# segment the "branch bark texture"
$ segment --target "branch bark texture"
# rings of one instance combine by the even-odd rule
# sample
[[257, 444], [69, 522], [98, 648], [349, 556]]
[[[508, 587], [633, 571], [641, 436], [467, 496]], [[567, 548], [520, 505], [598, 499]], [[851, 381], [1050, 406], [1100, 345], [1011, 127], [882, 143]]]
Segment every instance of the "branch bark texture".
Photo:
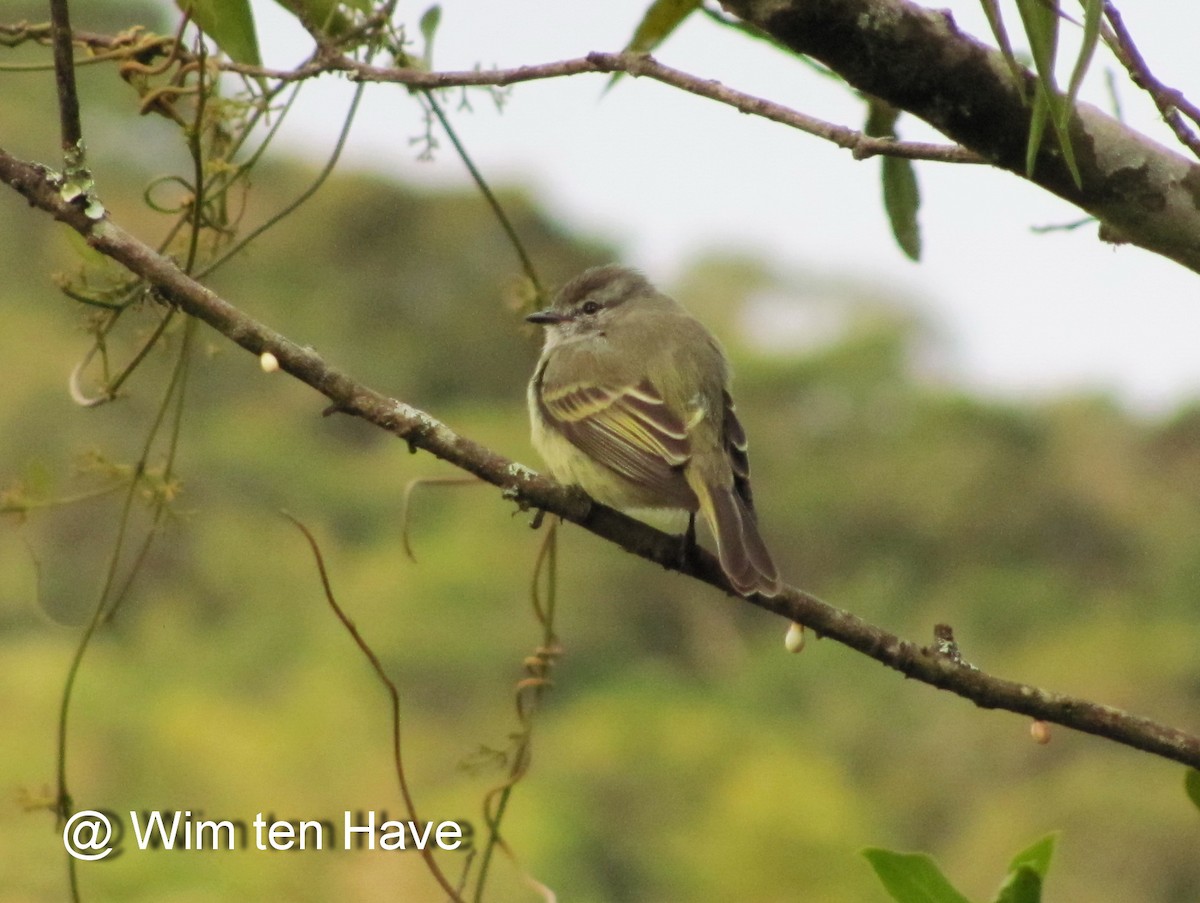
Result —
[[[1024, 177], [1030, 113], [1001, 53], [959, 30], [948, 12], [928, 9], [906, 0], [723, 0], [723, 7], [792, 49], [821, 61], [853, 86], [925, 120], [957, 143], [971, 149], [995, 165]], [[1108, 240], [1133, 243], [1200, 272], [1200, 165], [1127, 127], [1091, 105], [1079, 103], [1069, 126], [1083, 184], [1077, 188], [1051, 135], [1044, 140], [1030, 180], [1101, 220]], [[1025, 73], [1025, 95], [1032, 97], [1036, 87], [1033, 75]]]
[[51, 0], [50, 7], [52, 18], [51, 34], [52, 38], [57, 91], [59, 103], [61, 143], [64, 153], [70, 158], [81, 153], [82, 135], [80, 111], [75, 79], [73, 41], [67, 0]]
[[[30, 204], [82, 234], [93, 248], [118, 262], [150, 284], [164, 301], [203, 321], [235, 343], [256, 355], [271, 351], [283, 369], [330, 400], [337, 411], [362, 418], [422, 449], [502, 489], [505, 497], [526, 508], [538, 508], [560, 516], [644, 558], [687, 575], [733, 595], [714, 557], [702, 551], [681, 562], [677, 538], [609, 509], [461, 435], [424, 412], [371, 389], [327, 363], [311, 349], [300, 346], [249, 317], [109, 219], [91, 220], [80, 203], [64, 200], [59, 187], [42, 167], [18, 160], [0, 149], [0, 179], [26, 198]], [[971, 700], [980, 707], [1003, 709], [1096, 735], [1185, 764], [1200, 768], [1200, 737], [1110, 707], [987, 674], [942, 652], [907, 641], [798, 589], [790, 588], [774, 599], [754, 598], [746, 601], [812, 629], [914, 679]]]

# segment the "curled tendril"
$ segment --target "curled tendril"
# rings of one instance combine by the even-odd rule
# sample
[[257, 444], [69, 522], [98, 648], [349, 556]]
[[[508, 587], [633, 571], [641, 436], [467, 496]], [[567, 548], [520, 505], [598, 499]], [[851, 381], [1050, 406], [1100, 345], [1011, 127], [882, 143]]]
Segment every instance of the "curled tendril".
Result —
[[72, 370], [68, 382], [69, 395], [74, 403], [85, 408], [95, 407], [113, 400], [114, 396], [112, 392], [107, 390], [96, 396], [90, 396], [85, 394], [81, 386], [82, 374], [100, 349], [100, 342], [95, 342], [85, 355]]
[[405, 486], [402, 498], [400, 519], [402, 526], [401, 538], [403, 551], [414, 564], [417, 560], [412, 548], [410, 535], [411, 531], [411, 501], [415, 490], [421, 487], [433, 485], [448, 486], [475, 485], [485, 485], [478, 477], [469, 476], [465, 477], [432, 477], [420, 478], [412, 480]]
[[59, 285], [59, 289], [65, 296], [78, 303], [91, 307], [112, 311], [122, 311], [131, 303], [128, 299], [120, 301], [110, 301], [81, 292], [64, 283]]
[[[164, 175], [150, 182], [143, 191], [143, 198], [146, 204], [155, 212], [173, 215], [180, 214], [189, 209], [195, 194], [194, 186], [178, 175]], [[154, 198], [154, 192], [166, 184], [173, 184], [182, 188], [186, 193], [186, 199], [180, 202], [175, 206], [170, 206], [157, 202]]]

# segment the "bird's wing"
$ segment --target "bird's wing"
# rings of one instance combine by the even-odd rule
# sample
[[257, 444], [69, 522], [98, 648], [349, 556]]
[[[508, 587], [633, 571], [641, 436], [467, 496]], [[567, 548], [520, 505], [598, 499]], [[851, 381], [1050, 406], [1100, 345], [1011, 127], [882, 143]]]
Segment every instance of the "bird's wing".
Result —
[[736, 415], [735, 406], [728, 390], [723, 390], [724, 419], [723, 430], [725, 447], [733, 473], [735, 492], [739, 495], [752, 516], [754, 512], [754, 506], [750, 482], [750, 468], [748, 456], [748, 444], [744, 430]]
[[678, 482], [678, 472], [691, 456], [687, 425], [669, 410], [660, 393], [646, 380], [635, 386], [600, 385], [580, 382], [541, 386], [537, 398], [546, 422], [593, 459], [639, 484], [661, 487], [665, 491]]

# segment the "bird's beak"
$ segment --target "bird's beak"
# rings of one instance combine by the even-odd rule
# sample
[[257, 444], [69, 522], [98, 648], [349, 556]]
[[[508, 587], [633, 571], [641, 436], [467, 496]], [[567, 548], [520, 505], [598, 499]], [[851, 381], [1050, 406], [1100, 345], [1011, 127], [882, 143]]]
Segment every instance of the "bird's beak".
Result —
[[569, 316], [551, 308], [542, 310], [526, 315], [525, 320], [528, 322], [540, 325], [553, 325], [561, 323], [569, 319]]

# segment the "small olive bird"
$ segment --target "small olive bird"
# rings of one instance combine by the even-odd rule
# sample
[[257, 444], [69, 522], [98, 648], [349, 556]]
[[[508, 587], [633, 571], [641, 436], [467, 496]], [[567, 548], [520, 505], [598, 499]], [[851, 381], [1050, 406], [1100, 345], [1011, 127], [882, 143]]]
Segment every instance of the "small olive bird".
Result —
[[545, 344], [528, 390], [533, 443], [558, 481], [578, 485], [599, 502], [620, 509], [684, 509], [692, 519], [697, 511], [703, 514], [716, 540], [720, 564], [732, 587], [742, 595], [777, 596], [783, 585], [757, 527], [750, 485], [746, 438], [729, 392], [729, 367], [718, 341], [676, 301], [655, 289], [640, 273], [615, 264], [587, 270], [563, 286], [550, 308], [528, 315], [527, 320], [545, 327]]

